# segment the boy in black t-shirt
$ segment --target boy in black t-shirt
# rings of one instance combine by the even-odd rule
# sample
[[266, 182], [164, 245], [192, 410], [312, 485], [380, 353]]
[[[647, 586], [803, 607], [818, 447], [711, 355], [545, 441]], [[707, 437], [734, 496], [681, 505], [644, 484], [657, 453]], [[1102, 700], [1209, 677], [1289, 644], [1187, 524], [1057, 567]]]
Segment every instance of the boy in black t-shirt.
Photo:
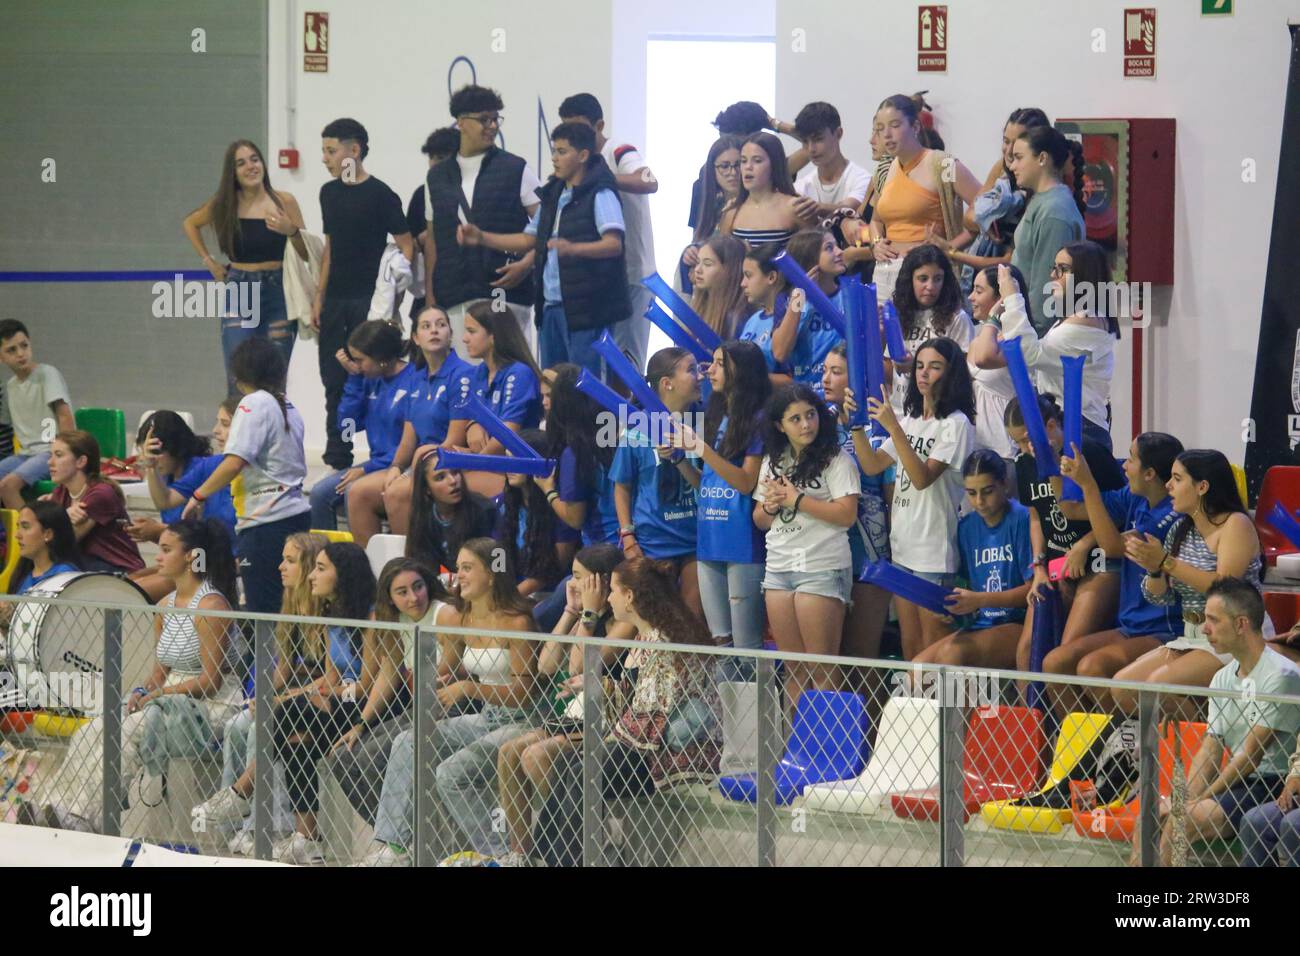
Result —
[[390, 234], [408, 260], [414, 262], [414, 245], [399, 197], [386, 184], [366, 172], [361, 164], [368, 153], [368, 134], [360, 122], [344, 118], [329, 123], [322, 132], [322, 161], [335, 179], [321, 187], [320, 200], [326, 241], [312, 320], [319, 336], [319, 367], [326, 395], [327, 444], [323, 459], [331, 467], [342, 471], [352, 465], [352, 440], [344, 438], [336, 415], [348, 374], [335, 357], [353, 330], [367, 318], [381, 259]]

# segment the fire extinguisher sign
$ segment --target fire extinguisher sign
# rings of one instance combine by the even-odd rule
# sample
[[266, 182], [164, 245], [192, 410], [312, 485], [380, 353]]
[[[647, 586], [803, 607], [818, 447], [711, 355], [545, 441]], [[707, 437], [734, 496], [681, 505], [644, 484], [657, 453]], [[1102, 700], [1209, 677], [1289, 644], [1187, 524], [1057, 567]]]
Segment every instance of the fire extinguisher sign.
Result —
[[917, 71], [947, 73], [948, 28], [947, 6], [923, 5], [918, 7], [918, 44]]
[[329, 14], [324, 12], [307, 12], [304, 16], [304, 31], [303, 66], [304, 72], [328, 72], [329, 35]]
[[1156, 78], [1156, 8], [1125, 8], [1124, 13], [1124, 77]]

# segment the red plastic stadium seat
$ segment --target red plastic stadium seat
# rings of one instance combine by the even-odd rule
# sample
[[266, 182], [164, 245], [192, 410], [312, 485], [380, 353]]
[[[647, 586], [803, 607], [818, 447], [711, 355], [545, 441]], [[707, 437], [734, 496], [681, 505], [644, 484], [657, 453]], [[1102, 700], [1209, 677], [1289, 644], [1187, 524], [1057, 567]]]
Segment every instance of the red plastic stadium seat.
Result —
[[1286, 634], [1300, 617], [1300, 594], [1277, 592], [1265, 592], [1263, 596], [1266, 610], [1278, 634]]
[[1296, 553], [1298, 549], [1268, 522], [1268, 516], [1276, 503], [1280, 503], [1286, 512], [1293, 515], [1300, 506], [1300, 466], [1273, 466], [1265, 473], [1255, 510], [1255, 522], [1267, 566], [1275, 565], [1278, 555]]
[[[981, 806], [989, 801], [1014, 799], [1036, 790], [1044, 772], [1045, 736], [1041, 711], [1022, 707], [997, 706], [972, 710], [964, 750], [964, 768], [963, 823], [979, 811]], [[891, 804], [896, 816], [907, 819], [934, 821], [939, 820], [939, 789], [933, 788], [891, 795]]]
[[[1074, 808], [1073, 825], [1078, 834], [1085, 837], [1118, 841], [1131, 841], [1140, 813], [1140, 798], [1135, 798], [1125, 804], [1118, 804], [1087, 809]], [[1175, 726], [1170, 726], [1159, 740], [1158, 755], [1158, 784], [1160, 796], [1171, 796], [1175, 751], [1175, 732], [1181, 740], [1184, 772], [1188, 769], [1207, 732], [1207, 724], [1180, 722]]]

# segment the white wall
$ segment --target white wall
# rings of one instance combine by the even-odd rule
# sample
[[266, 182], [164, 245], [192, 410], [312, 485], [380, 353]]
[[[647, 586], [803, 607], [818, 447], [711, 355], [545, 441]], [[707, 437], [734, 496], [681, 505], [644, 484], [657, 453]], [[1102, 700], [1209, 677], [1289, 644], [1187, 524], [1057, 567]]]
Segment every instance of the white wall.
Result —
[[[318, 188], [326, 179], [317, 154], [319, 129], [332, 118], [351, 114], [367, 125], [373, 146], [368, 168], [407, 198], [422, 177], [423, 159], [417, 150], [428, 130], [446, 123], [447, 67], [458, 54], [474, 60], [480, 82], [500, 89], [506, 101], [506, 147], [537, 162], [537, 95], [552, 126], [560, 98], [578, 90], [591, 91], [605, 104], [608, 127], [619, 139], [642, 146], [651, 167], [664, 144], [645, 143], [645, 41], [652, 36], [777, 36], [777, 114], [789, 120], [806, 101], [825, 98], [840, 108], [849, 156], [865, 162], [871, 112], [888, 94], [929, 88], [939, 128], [951, 150], [982, 176], [997, 158], [1002, 122], [1013, 107], [1039, 105], [1053, 117], [1170, 116], [1178, 121], [1175, 239], [1176, 286], [1157, 298], [1156, 328], [1148, 330], [1147, 425], [1175, 432], [1188, 444], [1215, 446], [1240, 461], [1241, 421], [1248, 412], [1274, 190], [1289, 45], [1285, 19], [1300, 16], [1300, 0], [1241, 3], [1232, 18], [1201, 18], [1197, 3], [1159, 3], [1156, 80], [1122, 79], [1122, 0], [1093, 0], [1083, 5], [1025, 0], [950, 0], [949, 73], [920, 75], [915, 69], [916, 3], [891, 0], [849, 6], [838, 0], [759, 0], [743, 7], [686, 0], [579, 0], [556, 7], [511, 0], [492, 0], [475, 5], [335, 0], [329, 7], [332, 35], [329, 74], [301, 73], [300, 32], [303, 3], [288, 0], [272, 4], [268, 149], [272, 154], [292, 137], [302, 152], [304, 169], [276, 180], [299, 194], [311, 226], [319, 228]], [[308, 420], [309, 447], [323, 444], [323, 404], [313, 344], [297, 349], [289, 387]], [[291, 17], [298, 113], [291, 131], [285, 118], [286, 17]], [[1129, 438], [1128, 364], [1119, 362], [1114, 390], [1118, 447]], [[1257, 162], [1257, 182], [1241, 182], [1241, 162], [1248, 157]], [[1092, 52], [1094, 27], [1106, 29], [1106, 53]], [[791, 50], [794, 29], [804, 30], [806, 53]], [[491, 52], [495, 28], [504, 28], [505, 51]], [[457, 68], [455, 85], [469, 80], [464, 65]]]
[[[777, 6], [778, 110], [790, 118], [807, 101], [824, 99], [836, 104], [844, 121], [846, 153], [860, 162], [870, 159], [867, 139], [875, 106], [888, 94], [926, 89], [947, 147], [982, 178], [997, 158], [1002, 125], [1013, 107], [1040, 106], [1052, 117], [1174, 117], [1177, 121], [1175, 284], [1171, 295], [1157, 296], [1157, 327], [1148, 331], [1147, 427], [1170, 431], [1190, 446], [1217, 447], [1238, 463], [1242, 460], [1241, 421], [1248, 415], [1273, 203], [1290, 44], [1286, 18], [1300, 16], [1300, 2], [1239, 3], [1232, 18], [1201, 18], [1196, 2], [1142, 4], [1157, 6], [1157, 79], [1122, 78], [1122, 1], [1092, 0], [1085, 4], [1044, 3], [1039, 0], [948, 0], [950, 26], [948, 74], [921, 74], [916, 71], [916, 2], [872, 3], [856, 22], [844, 20], [845, 5], [837, 0], [780, 0]], [[1118, 449], [1126, 446], [1129, 428], [1128, 358], [1116, 367], [1114, 432]], [[1243, 184], [1240, 170], [1246, 157], [1257, 162], [1257, 182]], [[1106, 30], [1106, 53], [1092, 52], [1094, 28]], [[792, 51], [792, 30], [806, 32], [806, 53]]]
[[[564, 96], [585, 90], [609, 102], [611, 13], [603, 0], [569, 0], [561, 7], [518, 0], [496, 0], [473, 4], [430, 3], [425, 0], [334, 0], [328, 3], [275, 0], [270, 6], [267, 155], [272, 164], [278, 150], [293, 143], [300, 150], [301, 168], [292, 173], [279, 172], [272, 181], [298, 196], [310, 229], [320, 231], [319, 189], [329, 177], [320, 161], [320, 130], [331, 120], [348, 115], [362, 122], [371, 137], [366, 169], [393, 188], [405, 204], [424, 177], [427, 162], [419, 150], [429, 132], [453, 122], [448, 112], [448, 70], [459, 55], [472, 60], [478, 83], [498, 89], [505, 103], [505, 147], [538, 165], [538, 97], [549, 129], [558, 123], [557, 108]], [[290, 371], [289, 394], [305, 415], [308, 449], [324, 447], [324, 402], [314, 341], [298, 343]], [[302, 69], [302, 23], [305, 10], [329, 12], [330, 37], [328, 73], [305, 73]], [[451, 77], [452, 89], [472, 81], [469, 66], [460, 62]], [[544, 180], [550, 172], [549, 149], [543, 136], [539, 174]], [[296, 117], [291, 121], [285, 111], [291, 89], [296, 89]]]

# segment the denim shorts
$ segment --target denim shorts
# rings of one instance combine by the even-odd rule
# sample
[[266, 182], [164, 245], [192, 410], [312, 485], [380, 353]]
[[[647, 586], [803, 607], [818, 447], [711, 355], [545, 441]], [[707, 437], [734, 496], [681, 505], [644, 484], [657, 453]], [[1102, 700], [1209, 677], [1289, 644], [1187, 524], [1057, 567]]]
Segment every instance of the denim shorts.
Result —
[[1285, 783], [1284, 777], [1273, 775], [1253, 775], [1244, 783], [1240, 783], [1214, 798], [1223, 810], [1233, 830], [1237, 831], [1244, 815], [1256, 807], [1274, 800], [1279, 796]]
[[829, 570], [808, 572], [767, 570], [762, 585], [763, 590], [789, 591], [814, 594], [838, 600], [847, 605], [851, 604], [850, 597], [853, 581], [852, 568], [842, 568]]
[[936, 572], [920, 571], [909, 568], [895, 561], [894, 566], [901, 570], [905, 571], [933, 584], [946, 588], [954, 588], [958, 575], [954, 572]]

